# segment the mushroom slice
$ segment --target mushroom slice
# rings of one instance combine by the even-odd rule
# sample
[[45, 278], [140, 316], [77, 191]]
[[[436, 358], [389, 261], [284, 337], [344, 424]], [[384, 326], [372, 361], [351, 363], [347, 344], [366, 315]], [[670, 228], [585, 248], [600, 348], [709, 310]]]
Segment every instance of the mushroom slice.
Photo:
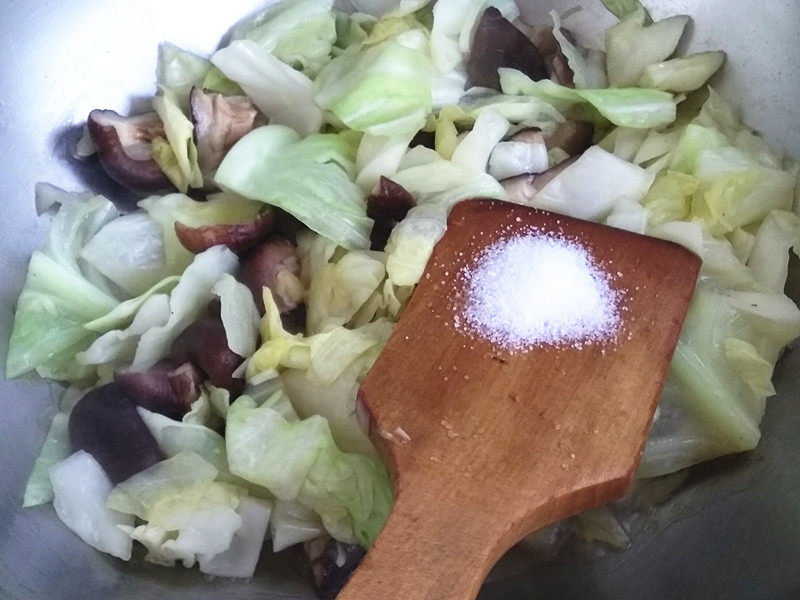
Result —
[[592, 124], [584, 121], [572, 120], [567, 120], [557, 125], [556, 128], [549, 133], [544, 135], [544, 141], [548, 149], [556, 147], [560, 148], [566, 152], [568, 156], [577, 156], [581, 154], [591, 146], [594, 133], [594, 128]]
[[539, 174], [525, 174], [505, 179], [500, 182], [506, 192], [508, 201], [523, 205], [532, 205], [533, 200], [539, 191], [545, 187], [549, 182], [565, 169], [576, 161], [578, 157], [572, 157], [559, 164]]
[[234, 396], [242, 392], [244, 381], [232, 375], [243, 362], [244, 358], [233, 352], [229, 347], [223, 323], [220, 318], [204, 318], [192, 324], [173, 342], [170, 353], [171, 358], [179, 364], [192, 363], [202, 370], [213, 385], [226, 389]]
[[404, 187], [385, 177], [381, 176], [371, 195], [367, 198], [367, 216], [374, 220], [374, 225], [371, 234], [371, 246], [373, 250], [383, 250], [387, 242], [392, 229], [398, 222], [405, 218], [408, 212], [415, 204], [414, 198]]
[[165, 135], [163, 124], [156, 113], [126, 118], [111, 110], [93, 110], [89, 115], [87, 122], [87, 129], [96, 148], [101, 165], [108, 175], [123, 186], [139, 191], [147, 192], [160, 190], [171, 187], [171, 183], [152, 157], [152, 142], [154, 138]]
[[202, 377], [195, 367], [188, 362], [175, 368], [175, 365], [165, 360], [146, 371], [137, 372], [129, 371], [119, 371], [114, 374], [114, 379], [124, 394], [130, 398], [138, 405], [176, 420], [180, 420], [190, 409], [192, 403], [199, 397], [199, 386], [202, 382]]
[[345, 585], [366, 554], [366, 550], [359, 545], [340, 542], [328, 536], [324, 536], [304, 542], [303, 548], [304, 555], [312, 575], [312, 582], [318, 597], [324, 600], [333, 600]]
[[205, 179], [211, 180], [225, 155], [231, 147], [255, 127], [258, 111], [251, 101], [246, 96], [228, 96], [194, 87], [191, 92], [190, 99], [191, 114], [195, 129], [194, 133], [198, 154], [198, 163]]
[[139, 415], [136, 403], [125, 394], [117, 383], [113, 382], [89, 391], [74, 407], [69, 417], [69, 436], [73, 452], [83, 450], [91, 454], [101, 466], [113, 483], [118, 483], [162, 460], [158, 444]]
[[[529, 36], [534, 45], [544, 60], [549, 75], [554, 76], [558, 83], [565, 86], [574, 88], [574, 74], [568, 63], [554, 34], [552, 26], [541, 26], [533, 29]], [[575, 39], [571, 32], [562, 27], [561, 32], [571, 43], [575, 44]]]
[[241, 275], [244, 283], [250, 288], [259, 311], [262, 315], [265, 309], [263, 301], [263, 287], [269, 288], [280, 312], [286, 313], [295, 309], [299, 304], [303, 294], [303, 288], [298, 278], [300, 265], [297, 249], [288, 241], [280, 239], [273, 239], [262, 244], [253, 250], [243, 262]]
[[181, 244], [192, 253], [197, 254], [217, 245], [224, 245], [237, 254], [249, 249], [261, 241], [272, 231], [274, 220], [274, 210], [268, 209], [251, 222], [242, 224], [223, 224], [198, 227], [191, 227], [179, 222], [175, 223], [174, 227], [176, 235]]
[[547, 78], [547, 71], [542, 57], [531, 40], [502, 15], [496, 7], [489, 7], [484, 12], [475, 31], [467, 63], [467, 71], [471, 85], [489, 88], [500, 91], [498, 68], [503, 67], [517, 69], [535, 81]]

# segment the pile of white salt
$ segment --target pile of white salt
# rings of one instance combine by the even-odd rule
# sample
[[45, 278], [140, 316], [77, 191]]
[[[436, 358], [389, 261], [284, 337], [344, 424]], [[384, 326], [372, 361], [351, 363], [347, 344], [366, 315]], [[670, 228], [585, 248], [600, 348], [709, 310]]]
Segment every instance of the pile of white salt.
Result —
[[456, 319], [456, 327], [468, 334], [479, 336], [508, 351], [524, 351], [536, 346], [576, 346], [613, 341], [620, 328], [620, 295], [610, 284], [611, 277], [579, 242], [556, 234], [531, 232], [520, 236], [498, 240], [481, 254], [476, 262], [462, 271], [466, 293], [463, 311]]

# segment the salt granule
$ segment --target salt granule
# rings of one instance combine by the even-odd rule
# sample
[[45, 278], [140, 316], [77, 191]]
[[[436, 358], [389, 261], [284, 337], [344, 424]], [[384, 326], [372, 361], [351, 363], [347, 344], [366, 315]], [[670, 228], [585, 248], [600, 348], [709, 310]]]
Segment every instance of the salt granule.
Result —
[[584, 344], [610, 342], [622, 326], [619, 314], [619, 294], [611, 287], [609, 274], [596, 264], [589, 252], [577, 241], [557, 235], [530, 233], [520, 236], [499, 240], [485, 250], [475, 264], [464, 269], [466, 297], [461, 318], [456, 320], [456, 328], [487, 339], [496, 345], [511, 351], [522, 351], [541, 345], [557, 346], [570, 345], [580, 348]]

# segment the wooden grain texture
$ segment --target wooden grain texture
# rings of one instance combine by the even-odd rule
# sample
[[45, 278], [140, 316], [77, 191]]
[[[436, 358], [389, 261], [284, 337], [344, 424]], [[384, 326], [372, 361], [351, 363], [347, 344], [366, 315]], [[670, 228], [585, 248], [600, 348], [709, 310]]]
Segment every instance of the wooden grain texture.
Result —
[[[421, 281], [387, 345], [361, 386], [360, 395], [371, 415], [371, 433], [392, 474], [397, 499], [386, 526], [339, 598], [343, 600], [468, 600], [475, 597], [489, 569], [508, 548], [530, 532], [571, 515], [617, 498], [628, 491], [698, 275], [700, 259], [679, 245], [520, 206], [475, 199], [455, 206], [450, 216], [447, 233], [435, 249]], [[624, 293], [623, 325], [613, 346], [539, 347], [524, 353], [508, 353], [482, 339], [466, 336], [451, 325], [462, 303], [458, 271], [495, 240], [531, 229], [537, 227], [579, 240], [615, 278], [611, 285]]]

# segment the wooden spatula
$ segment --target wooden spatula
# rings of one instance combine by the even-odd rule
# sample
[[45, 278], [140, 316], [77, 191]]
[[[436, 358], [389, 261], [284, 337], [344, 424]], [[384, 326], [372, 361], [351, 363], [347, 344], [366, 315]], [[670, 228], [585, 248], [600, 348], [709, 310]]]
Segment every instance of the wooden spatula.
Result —
[[[475, 597], [489, 569], [508, 548], [534, 530], [622, 496], [629, 488], [694, 288], [700, 265], [699, 258], [679, 245], [512, 204], [473, 199], [459, 204], [451, 212], [447, 233], [437, 245], [424, 274], [390, 340], [360, 388], [360, 396], [371, 416], [371, 434], [392, 473], [396, 498], [388, 523], [339, 597], [344, 600], [467, 600]], [[494, 241], [530, 230], [532, 226], [580, 240], [596, 261], [615, 271], [612, 286], [626, 292], [622, 326], [614, 344], [543, 346], [521, 353], [508, 352], [481, 338], [468, 337], [452, 324], [463, 286], [456, 275], [460, 268], [471, 263]]]

